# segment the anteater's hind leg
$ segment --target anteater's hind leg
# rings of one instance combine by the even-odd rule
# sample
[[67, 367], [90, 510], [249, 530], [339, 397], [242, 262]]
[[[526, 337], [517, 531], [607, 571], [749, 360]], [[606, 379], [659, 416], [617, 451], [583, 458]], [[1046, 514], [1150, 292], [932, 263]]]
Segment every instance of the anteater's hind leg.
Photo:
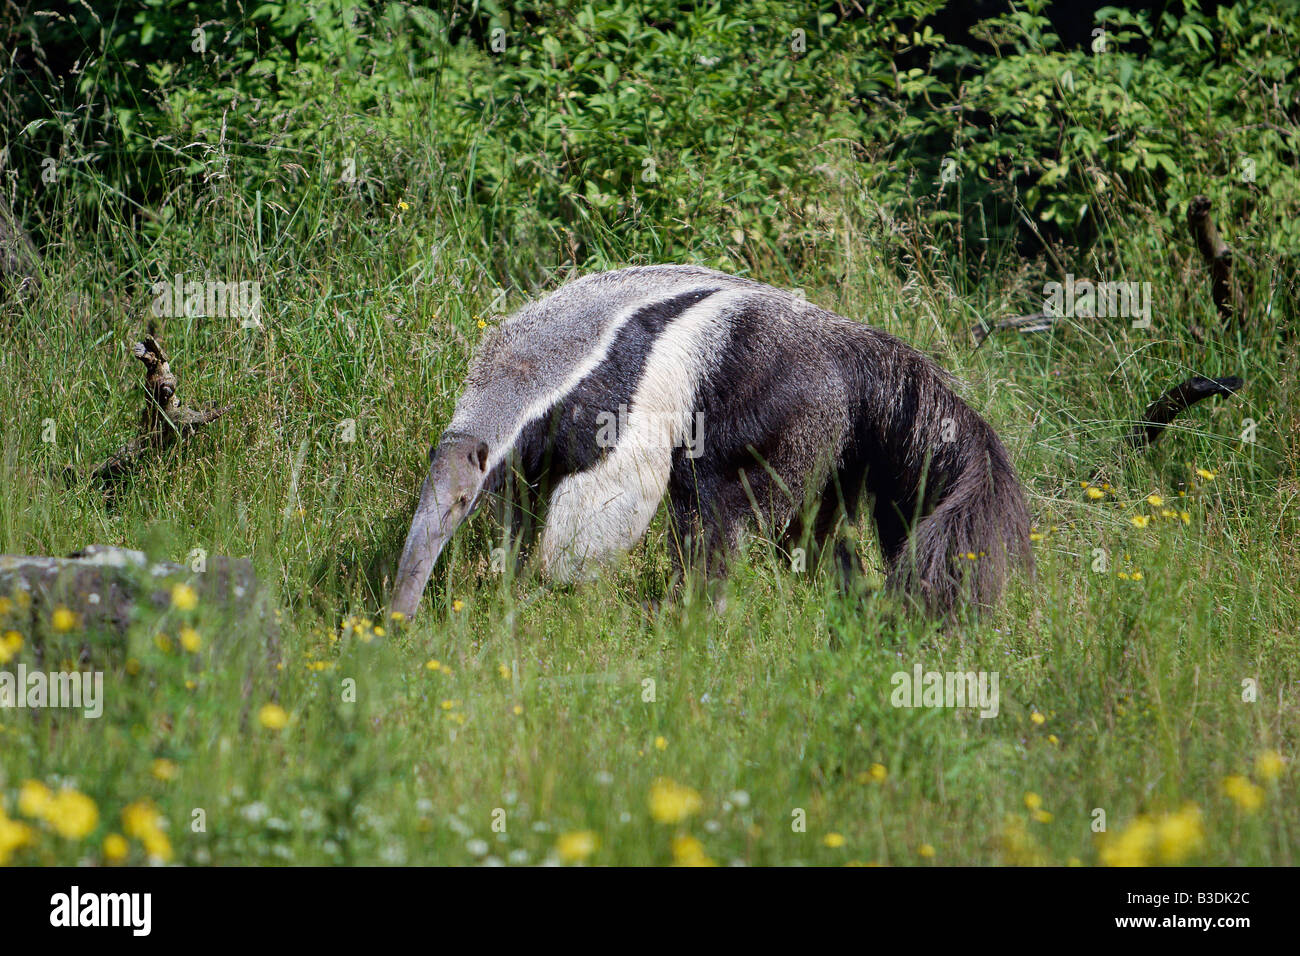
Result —
[[783, 539], [789, 547], [812, 545], [814, 562], [819, 560], [829, 546], [832, 550], [838, 575], [843, 589], [849, 591], [855, 587], [860, 568], [856, 549], [845, 539], [845, 525], [855, 521], [863, 486], [864, 472], [859, 463], [851, 461], [838, 468], [827, 481], [818, 498], [818, 503], [809, 528], [802, 515], [795, 515]]

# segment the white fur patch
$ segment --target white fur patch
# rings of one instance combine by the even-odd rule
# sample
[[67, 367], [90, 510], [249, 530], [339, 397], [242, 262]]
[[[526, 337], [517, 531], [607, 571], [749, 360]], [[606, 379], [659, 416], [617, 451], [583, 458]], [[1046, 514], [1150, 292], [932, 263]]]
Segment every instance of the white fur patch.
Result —
[[[593, 468], [564, 478], [552, 492], [541, 544], [541, 557], [544, 573], [564, 581], [594, 570], [593, 565], [608, 562], [627, 552], [643, 536], [666, 490], [675, 446], [684, 444], [694, 421], [697, 388], [713, 357], [720, 354], [730, 327], [725, 317], [736, 300], [751, 293], [740, 289], [717, 293], [680, 314], [653, 343], [615, 447]], [[702, 422], [705, 437], [710, 424]]]
[[[656, 290], [659, 294], [637, 299], [607, 324], [596, 344], [569, 374], [559, 386], [535, 399], [522, 411], [511, 432], [490, 451], [486, 469], [489, 473], [511, 453], [521, 433], [527, 425], [545, 414], [584, 380], [606, 359], [620, 331], [637, 312], [653, 305], [693, 291], [705, 291], [716, 287], [716, 283], [702, 281], [697, 286], [673, 287]], [[455, 429], [458, 422], [454, 419], [449, 428]]]

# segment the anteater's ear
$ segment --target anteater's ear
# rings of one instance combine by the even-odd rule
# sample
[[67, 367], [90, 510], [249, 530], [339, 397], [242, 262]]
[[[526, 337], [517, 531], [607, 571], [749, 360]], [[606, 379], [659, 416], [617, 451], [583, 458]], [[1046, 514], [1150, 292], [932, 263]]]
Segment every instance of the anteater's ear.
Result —
[[470, 460], [476, 461], [480, 471], [486, 472], [486, 464], [489, 453], [488, 445], [480, 440]]

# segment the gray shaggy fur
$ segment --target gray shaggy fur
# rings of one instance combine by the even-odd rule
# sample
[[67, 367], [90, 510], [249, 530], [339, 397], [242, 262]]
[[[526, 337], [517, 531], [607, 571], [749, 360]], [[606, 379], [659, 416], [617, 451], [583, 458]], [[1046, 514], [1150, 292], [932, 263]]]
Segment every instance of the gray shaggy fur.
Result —
[[[399, 569], [394, 608], [412, 613], [439, 550], [484, 496], [498, 493], [517, 475], [530, 508], [550, 498], [542, 563], [565, 578], [632, 546], [663, 496], [667, 497], [681, 548], [674, 555], [678, 566], [700, 563], [711, 576], [722, 573], [746, 523], [756, 521], [790, 548], [802, 542], [833, 550], [841, 571], [851, 578], [857, 562], [837, 531], [866, 505], [875, 520], [891, 589], [936, 615], [995, 602], [1013, 565], [1032, 571], [1028, 510], [1007, 453], [991, 427], [955, 394], [945, 373], [921, 353], [886, 333], [810, 305], [790, 292], [690, 265], [631, 268], [584, 277], [525, 307], [486, 336], [469, 369], [465, 391], [437, 448]], [[630, 406], [634, 422], [613, 446], [596, 440], [600, 420]], [[699, 413], [705, 437], [696, 455], [681, 446], [683, 431]], [[661, 420], [672, 451], [652, 448], [651, 412]]]

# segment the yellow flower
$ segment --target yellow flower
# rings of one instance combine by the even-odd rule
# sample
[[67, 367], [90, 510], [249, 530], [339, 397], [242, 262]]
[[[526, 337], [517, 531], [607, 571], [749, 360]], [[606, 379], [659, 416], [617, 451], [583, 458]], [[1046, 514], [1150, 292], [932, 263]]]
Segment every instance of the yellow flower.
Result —
[[683, 835], [673, 838], [672, 843], [672, 851], [675, 863], [680, 866], [697, 867], [705, 867], [714, 865], [713, 861], [708, 857], [701, 842], [695, 836]]
[[1139, 581], [1143, 579], [1143, 574], [1139, 571], [1133, 571], [1131, 575], [1132, 580]]
[[1054, 734], [1049, 734], [1047, 739], [1050, 743], [1054, 745], [1059, 744], [1059, 738]]
[[23, 639], [20, 633], [10, 629], [0, 636], [0, 664], [5, 664], [15, 656], [23, 646]]
[[1086, 494], [1089, 499], [1096, 500], [1105, 497], [1105, 492], [1098, 488], [1091, 487], [1086, 490]]
[[1161, 517], [1168, 519], [1174, 519], [1178, 518], [1178, 512], [1171, 508], [1162, 508], [1160, 512]]
[[1179, 515], [1180, 518], [1184, 524], [1190, 524], [1191, 518], [1190, 513], [1186, 511], [1182, 511]]
[[[866, 776], [870, 781], [878, 783], [884, 782], [888, 776], [888, 770], [883, 764], [875, 763], [870, 766], [866, 772]], [[866, 782], [865, 780], [860, 782]]]
[[599, 841], [595, 833], [589, 830], [564, 833], [557, 840], [555, 848], [557, 853], [561, 860], [567, 863], [574, 863], [583, 861], [593, 854], [599, 847]]
[[1146, 501], [1154, 507], [1158, 507], [1164, 504], [1164, 499], [1158, 494], [1153, 493], [1147, 496]]
[[477, 327], [480, 329], [486, 328], [487, 324], [486, 321], [481, 318], [477, 319]]
[[670, 779], [661, 777], [652, 782], [648, 803], [651, 815], [654, 820], [661, 823], [677, 823], [698, 812], [702, 806], [702, 799], [699, 793], [692, 788], [678, 784]]
[[432, 659], [427, 662], [425, 666], [427, 670], [435, 672], [441, 669], [442, 665], [437, 659]]
[[51, 623], [55, 631], [65, 633], [76, 629], [79, 625], [79, 616], [65, 606], [60, 605], [52, 612]]
[[400, 623], [405, 621], [406, 617], [402, 612], [394, 611], [389, 614], [390, 620], [395, 623]]
[[523, 715], [523, 709], [522, 705], [517, 704], [512, 707], [512, 713], [517, 716]]
[[844, 846], [846, 841], [844, 836], [837, 832], [829, 832], [822, 838], [823, 845], [829, 848], [838, 848]]
[[99, 815], [97, 807], [91, 798], [77, 791], [69, 789], [61, 791], [46, 804], [44, 811], [44, 818], [60, 836], [69, 839], [82, 839], [98, 826]]
[[124, 830], [128, 836], [141, 840], [147, 832], [158, 829], [160, 825], [160, 817], [157, 810], [151, 802], [142, 800], [131, 803], [122, 810], [121, 817]]
[[662, 736], [656, 736], [654, 740], [654, 745], [657, 750], [662, 751], [666, 750], [668, 745], [666, 739]]
[[1035, 821], [1044, 824], [1051, 823], [1054, 818], [1052, 813], [1048, 811], [1040, 809], [1035, 809], [1031, 815]]
[[107, 836], [103, 842], [102, 850], [104, 858], [107, 862], [113, 863], [120, 862], [126, 858], [129, 852], [129, 843], [121, 834], [112, 833]]
[[30, 818], [37, 819], [44, 818], [46, 811], [54, 796], [52, 791], [43, 783], [33, 780], [25, 780], [20, 788], [17, 804], [18, 812]]
[[460, 599], [455, 599], [452, 604], [452, 608], [453, 612], [460, 612], [464, 607], [464, 602]]
[[919, 845], [917, 853], [923, 858], [929, 859], [935, 857], [936, 853], [935, 848], [930, 844], [927, 843]]
[[1156, 840], [1158, 852], [1162, 862], [1175, 864], [1181, 863], [1194, 854], [1202, 847], [1204, 840], [1204, 832], [1199, 808], [1193, 804], [1189, 804], [1180, 811], [1162, 816], [1156, 826]]
[[258, 719], [262, 726], [268, 729], [277, 731], [282, 729], [288, 724], [289, 714], [280, 705], [273, 703], [266, 703], [259, 711]]
[[1285, 768], [1285, 762], [1281, 755], [1275, 750], [1262, 751], [1257, 757], [1255, 767], [1257, 776], [1263, 780], [1270, 781], [1278, 778], [1283, 772]]
[[410, 208], [410, 205], [404, 200], [399, 200], [397, 205], [400, 210], [404, 211]]
[[1138, 528], [1144, 528], [1148, 526], [1150, 520], [1149, 516], [1143, 515], [1135, 515], [1130, 518], [1131, 523]]
[[151, 768], [151, 775], [157, 779], [166, 782], [175, 779], [179, 774], [180, 768], [175, 762], [165, 758], [160, 758], [153, 761]]
[[1040, 541], [1044, 539], [1044, 535], [1041, 533], [1035, 531], [1030, 533], [1030, 540], [1035, 542]]
[[202, 640], [200, 634], [193, 628], [189, 627], [185, 627], [181, 629], [179, 636], [180, 643], [184, 650], [190, 653], [196, 653], [202, 648]]
[[31, 827], [24, 823], [8, 819], [0, 807], [0, 866], [8, 865], [13, 852], [24, 847], [34, 845], [36, 841], [36, 833]]
[[1216, 479], [1216, 473], [1212, 471], [1198, 467], [1196, 469], [1196, 474], [1204, 480], [1210, 481]]
[[1258, 810], [1263, 804], [1265, 795], [1262, 788], [1250, 781], [1247, 777], [1239, 775], [1233, 775], [1223, 779], [1222, 786], [1224, 792], [1236, 805], [1240, 809], [1248, 813], [1252, 813]]
[[510, 679], [511, 675], [510, 667], [503, 663], [498, 666], [498, 673], [501, 679], [506, 680]]
[[1043, 714], [1035, 710], [1031, 713], [1030, 718], [1035, 725], [1042, 725], [1046, 719]]
[[1135, 867], [1148, 865], [1157, 835], [1157, 828], [1151, 820], [1144, 816], [1139, 816], [1129, 826], [1106, 840], [1100, 852], [1100, 858], [1103, 865], [1114, 867]]
[[1030, 811], [1040, 809], [1042, 802], [1041, 797], [1035, 792], [1027, 792], [1024, 796], [1024, 804]]
[[171, 605], [181, 611], [193, 610], [198, 605], [198, 595], [190, 585], [183, 583], [178, 583], [171, 588]]
[[13, 601], [9, 598], [4, 596], [0, 596], [0, 617], [9, 614], [13, 608]]

